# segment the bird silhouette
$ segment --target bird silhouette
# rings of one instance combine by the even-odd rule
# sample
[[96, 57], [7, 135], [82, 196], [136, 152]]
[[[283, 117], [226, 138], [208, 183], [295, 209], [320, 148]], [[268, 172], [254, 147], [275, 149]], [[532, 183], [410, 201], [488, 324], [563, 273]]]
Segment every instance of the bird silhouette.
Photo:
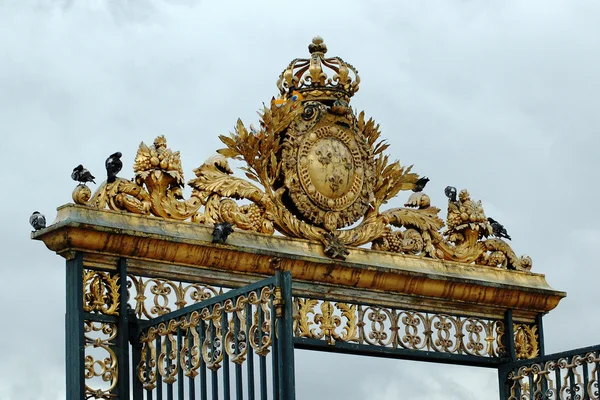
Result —
[[121, 152], [116, 152], [107, 158], [105, 165], [107, 173], [107, 182], [110, 183], [114, 182], [123, 165], [121, 160], [122, 154]]
[[492, 218], [488, 217], [487, 219], [490, 224], [492, 228], [493, 235], [496, 237], [501, 238], [505, 238], [509, 240], [511, 240], [511, 238], [508, 234], [504, 226], [497, 221]]
[[45, 215], [43, 215], [37, 211], [36, 211], [30, 216], [29, 221], [31, 225], [34, 229], [35, 231], [46, 228], [46, 220], [44, 216]]
[[430, 180], [426, 177], [422, 177], [416, 181], [414, 185], [413, 192], [421, 192], [425, 187]]
[[457, 201], [457, 190], [455, 187], [451, 186], [447, 186], [444, 191], [444, 192], [446, 196], [450, 201], [455, 202]]
[[73, 180], [78, 182], [83, 183], [91, 182], [95, 184], [95, 180], [94, 182], [95, 177], [90, 173], [90, 171], [85, 168], [84, 168], [81, 164], [74, 168], [72, 172], [71, 177]]
[[225, 243], [228, 237], [233, 231], [233, 224], [226, 222], [221, 222], [216, 224], [215, 225], [212, 234], [213, 239], [212, 240], [213, 243]]

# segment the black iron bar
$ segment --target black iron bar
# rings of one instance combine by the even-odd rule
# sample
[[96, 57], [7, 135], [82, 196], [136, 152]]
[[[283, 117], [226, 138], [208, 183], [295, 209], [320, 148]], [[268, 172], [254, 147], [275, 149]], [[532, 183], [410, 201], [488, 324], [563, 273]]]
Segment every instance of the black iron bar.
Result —
[[532, 372], [530, 372], [528, 373], [529, 381], [529, 398], [530, 400], [534, 400], [535, 399], [534, 395], [535, 391], [534, 382], [534, 377]]
[[250, 329], [252, 325], [253, 321], [253, 306], [249, 301], [246, 306], [246, 329], [245, 333], [246, 337], [247, 353], [247, 363], [246, 361], [247, 373], [248, 387], [247, 392], [248, 396], [248, 400], [254, 400], [255, 396], [254, 373], [254, 355], [253, 348], [250, 343], [253, 338], [250, 337]]
[[277, 332], [277, 330], [280, 324], [278, 322], [278, 316], [276, 315], [276, 311], [273, 305], [273, 297], [271, 297], [269, 301], [270, 319], [270, 326], [272, 342], [272, 353], [271, 357], [272, 365], [272, 381], [273, 399], [282, 399], [280, 391], [279, 372], [279, 368], [281, 357]]
[[283, 360], [280, 366], [281, 373], [283, 377], [282, 383], [283, 387], [283, 400], [295, 400], [295, 376], [294, 347], [293, 338], [294, 334], [293, 329], [292, 278], [290, 271], [284, 273], [281, 278], [283, 303], [283, 319], [280, 323], [282, 327], [282, 334], [279, 339], [280, 347], [284, 355]]
[[555, 391], [556, 389], [555, 397], [558, 399], [562, 397], [560, 393], [562, 385], [561, 370], [557, 364], [555, 366]]
[[156, 390], [157, 388], [156, 396], [157, 400], [162, 400], [163, 398], [163, 393], [162, 376], [160, 373], [159, 364], [160, 366], [159, 359], [162, 350], [161, 349], [161, 338], [157, 333], [156, 340]]
[[574, 371], [576, 367], [573, 362], [573, 358], [575, 358], [575, 356], [568, 358], [568, 363], [566, 363], [574, 366], [572, 368], [568, 368], [568, 378], [569, 384], [570, 398], [573, 399], [577, 399], [576, 392], [577, 388], [575, 378]]
[[137, 367], [141, 364], [142, 353], [143, 349], [141, 343], [136, 339], [132, 344], [132, 362], [133, 366], [132, 377], [132, 390], [133, 400], [143, 400], [143, 387], [142, 382], [139, 377], [137, 373]]
[[228, 317], [227, 313], [225, 309], [225, 305], [223, 304], [222, 312], [221, 329], [221, 349], [223, 357], [223, 394], [224, 400], [230, 400], [230, 383], [229, 356], [227, 350], [227, 345], [225, 339], [229, 328]]
[[183, 339], [181, 330], [181, 326], [178, 326], [177, 331], [177, 340], [176, 357], [175, 362], [176, 360], [176, 367], [178, 370], [177, 386], [178, 400], [184, 400], [184, 374], [182, 365], [181, 360], [181, 353], [183, 346]]
[[[600, 363], [598, 362], [595, 363], [596, 377], [596, 382], [600, 384]], [[597, 351], [593, 353], [596, 359], [600, 356], [600, 351]], [[600, 387], [598, 388], [599, 390], [600, 388]]]
[[130, 394], [129, 379], [130, 369], [129, 360], [129, 329], [127, 297], [128, 296], [127, 281], [127, 260], [120, 257], [118, 266], [119, 280], [119, 297], [120, 295], [118, 326], [116, 343], [118, 372], [117, 399], [128, 399]]
[[[218, 400], [219, 396], [218, 391], [218, 371], [212, 367], [211, 372], [211, 380], [212, 400]], [[217, 358], [215, 355], [216, 350], [215, 349], [215, 336], [216, 336], [214, 320], [212, 318], [209, 322], [210, 326], [210, 335], [211, 357], [212, 363]], [[211, 316], [214, 312], [214, 306], [210, 308], [211, 312]]]
[[[261, 400], [267, 400], [267, 379], [266, 356], [263, 352], [263, 354], [259, 355], [259, 370], [260, 392], [260, 396]], [[261, 346], [262, 342], [263, 333], [264, 315], [264, 311], [260, 303], [257, 305], [258, 313], [258, 336], [257, 341]]]
[[589, 375], [589, 370], [587, 362], [584, 357], [584, 361], [582, 364], [583, 384], [583, 399], [586, 400], [590, 399], [589, 393], [588, 392], [589, 378], [588, 373]]
[[545, 343], [544, 339], [543, 318], [543, 314], [539, 313], [536, 317], [536, 324], [538, 332], [539, 350], [539, 355], [540, 357], [545, 355]]
[[294, 348], [330, 352], [387, 358], [393, 358], [420, 361], [425, 361], [448, 364], [465, 365], [491, 368], [495, 368], [507, 361], [502, 359], [478, 356], [453, 354], [440, 352], [394, 348], [343, 342], [336, 342], [334, 346], [330, 345], [324, 340], [294, 337]]
[[[192, 348], [194, 344], [193, 341], [192, 329], [197, 329], [191, 325], [188, 329], [186, 337], [188, 349], [188, 359], [187, 363], [188, 367], [188, 371], [191, 371], [192, 365]], [[195, 400], [195, 381], [194, 376], [192, 373], [188, 378], [188, 400]], [[198, 350], [200, 352], [201, 350], [201, 346]], [[201, 354], [199, 354], [200, 360], [201, 358]]]
[[[150, 347], [148, 345], [146, 348], [146, 377], [150, 376], [151, 369], [150, 365], [151, 355]], [[153, 395], [152, 390], [146, 390], [147, 398], [147, 400], [151, 400], [153, 399]]]
[[201, 400], [207, 400], [207, 377], [206, 364], [202, 354], [202, 349], [204, 345], [206, 329], [206, 325], [205, 321], [201, 317], [199, 324], [199, 333], [200, 350], [199, 348], [200, 354], [199, 356], [201, 361], [199, 370], [200, 382], [200, 396]]
[[[167, 365], [165, 369], [168, 377], [171, 373], [171, 368], [173, 367], [172, 363], [173, 361], [171, 358], [172, 346], [170, 338], [169, 338], [168, 334], [164, 337], [166, 348], [165, 361]], [[173, 400], [173, 394], [174, 396], [173, 390], [174, 390], [172, 382], [167, 382], [166, 384], [167, 400]]]
[[[232, 316], [234, 328], [234, 353], [237, 357], [241, 353], [240, 348], [240, 321], [238, 316], [238, 312], [237, 307]], [[235, 363], [235, 376], [236, 396], [236, 400], [243, 400], [243, 386], [242, 367], [240, 363]]]
[[81, 253], [77, 252], [74, 258], [66, 262], [66, 354], [66, 396], [67, 400], [79, 400], [85, 398], [85, 372], [84, 368], [85, 348], [84, 322], [83, 313], [83, 257]]

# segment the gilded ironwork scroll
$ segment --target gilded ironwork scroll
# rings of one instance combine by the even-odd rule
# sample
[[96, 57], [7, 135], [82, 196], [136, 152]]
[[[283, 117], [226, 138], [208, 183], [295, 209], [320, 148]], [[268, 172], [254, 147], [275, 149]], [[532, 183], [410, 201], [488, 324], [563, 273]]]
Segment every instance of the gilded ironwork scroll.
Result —
[[506, 394], [508, 400], [542, 399], [559, 400], [591, 399], [596, 400], [600, 399], [598, 379], [600, 375], [600, 353], [597, 347], [583, 352], [575, 350], [559, 357], [545, 356], [538, 362], [523, 365], [510, 371], [507, 376], [508, 390]]
[[111, 275], [110, 273], [106, 272], [91, 270], [84, 270], [83, 282], [84, 292], [84, 304], [83, 308], [85, 312], [98, 312], [107, 315], [118, 315], [119, 299], [119, 287], [118, 282], [119, 278], [118, 274]]
[[151, 326], [144, 331], [139, 339], [142, 344], [140, 363], [136, 366], [137, 376], [143, 383], [145, 390], [155, 390], [159, 378], [164, 382], [170, 384], [175, 382], [181, 370], [187, 378], [196, 376], [200, 367], [204, 366], [210, 370], [216, 371], [221, 368], [225, 357], [235, 364], [240, 365], [245, 362], [250, 347], [258, 356], [266, 356], [271, 350], [273, 339], [272, 329], [273, 305], [275, 290], [270, 287], [264, 287], [236, 297], [167, 321]]
[[85, 341], [85, 374], [86, 383], [85, 387], [86, 399], [110, 399], [115, 398], [114, 390], [117, 386], [118, 382], [118, 369], [117, 356], [114, 349], [117, 332], [117, 328], [116, 324], [90, 321], [85, 321], [84, 325]]
[[337, 342], [362, 344], [390, 348], [429, 351], [463, 355], [490, 357], [503, 357], [506, 353], [502, 338], [505, 333], [503, 321], [475, 317], [447, 315], [440, 313], [431, 313], [382, 307], [300, 298], [294, 299], [296, 317], [294, 327], [295, 337], [325, 340], [332, 345]]
[[127, 281], [129, 297], [129, 303], [134, 310], [137, 318], [144, 319], [151, 319], [182, 308], [188, 305], [200, 302], [222, 293], [224, 289], [220, 287], [215, 287], [198, 283], [185, 282], [167, 279], [153, 278], [147, 278], [130, 274]]

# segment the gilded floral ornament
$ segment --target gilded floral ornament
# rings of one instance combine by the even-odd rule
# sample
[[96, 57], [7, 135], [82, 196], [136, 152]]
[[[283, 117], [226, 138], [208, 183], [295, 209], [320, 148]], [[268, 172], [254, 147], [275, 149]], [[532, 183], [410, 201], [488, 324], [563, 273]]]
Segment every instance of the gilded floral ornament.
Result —
[[[356, 113], [350, 105], [350, 99], [358, 90], [360, 79], [355, 68], [338, 57], [326, 57], [327, 47], [321, 38], [315, 38], [309, 47], [310, 58], [293, 60], [281, 74], [277, 83], [280, 94], [261, 110], [259, 126], [245, 126], [239, 119], [233, 133], [219, 136], [225, 146], [194, 171], [195, 177], [187, 183], [193, 189], [190, 199], [183, 199], [182, 189], [184, 182], [179, 153], [169, 149], [163, 136], [158, 137], [151, 147], [141, 143], [134, 164], [135, 178], [131, 181], [120, 178], [111, 183], [104, 182], [93, 195], [85, 185], [78, 185], [72, 196], [76, 203], [86, 205], [211, 225], [221, 222], [232, 223], [237, 229], [267, 234], [279, 233], [292, 238], [299, 238], [322, 242], [324, 255], [343, 260], [350, 255], [348, 248], [370, 244], [376, 250], [512, 269], [531, 270], [531, 260], [528, 256], [517, 257], [505, 240], [489, 237], [494, 233], [479, 201], [472, 201], [466, 189], [449, 201], [446, 223], [439, 216], [440, 209], [432, 206], [430, 198], [417, 183], [419, 177], [411, 168], [391, 160], [385, 152], [389, 145], [380, 139], [379, 126], [362, 112]], [[413, 191], [401, 208], [382, 210], [382, 206], [403, 191]], [[242, 163], [245, 179], [235, 176], [228, 160]]]

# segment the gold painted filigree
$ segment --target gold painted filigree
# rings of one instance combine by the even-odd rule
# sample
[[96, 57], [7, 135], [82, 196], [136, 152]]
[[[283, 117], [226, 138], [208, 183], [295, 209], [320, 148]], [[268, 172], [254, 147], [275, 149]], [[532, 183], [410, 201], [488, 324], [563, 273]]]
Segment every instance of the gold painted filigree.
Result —
[[554, 400], [573, 399], [589, 399], [596, 400], [600, 399], [598, 379], [600, 356], [597, 351], [589, 352], [522, 366], [508, 373], [507, 378], [509, 400], [532, 399], [550, 399]]
[[86, 270], [83, 274], [83, 285], [84, 291], [83, 308], [85, 312], [99, 312], [108, 315], [119, 315], [118, 309], [119, 305], [119, 276], [116, 274], [111, 276], [108, 272], [104, 272], [92, 270]]
[[505, 349], [501, 342], [505, 324], [500, 320], [491, 320], [475, 317], [463, 317], [381, 307], [342, 303], [335, 303], [313, 299], [295, 298], [294, 302], [296, 317], [294, 325], [294, 332], [297, 337], [325, 340], [332, 346], [336, 342], [351, 342], [381, 347], [385, 347], [491, 357], [501, 357], [505, 355]]
[[537, 357], [539, 354], [539, 339], [537, 331], [537, 326], [532, 326], [525, 324], [514, 324], [514, 337], [515, 351], [517, 359], [531, 359]]
[[135, 311], [137, 318], [146, 319], [151, 319], [182, 308], [188, 305], [194, 304], [208, 299], [222, 293], [222, 288], [218, 288], [197, 283], [183, 282], [165, 279], [153, 278], [146, 278], [129, 274], [128, 279], [128, 289], [132, 307]]
[[[141, 360], [137, 367], [137, 376], [146, 390], [154, 390], [159, 375], [165, 383], [174, 383], [177, 379], [179, 371], [183, 371], [185, 376], [192, 377], [196, 376], [202, 363], [209, 369], [216, 371], [221, 368], [226, 354], [231, 362], [240, 365], [244, 363], [250, 348], [258, 355], [263, 357], [270, 353], [273, 341], [272, 328], [274, 311], [271, 306], [275, 296], [274, 288], [264, 287], [254, 291], [190, 313], [177, 319], [173, 319], [148, 328], [140, 335], [141, 351]], [[178, 335], [182, 336], [182, 346], [178, 348]]]
[[84, 368], [84, 373], [86, 381], [85, 390], [86, 399], [109, 399], [117, 397], [113, 392], [118, 383], [118, 366], [116, 354], [113, 349], [115, 345], [115, 340], [117, 336], [117, 329], [116, 324], [87, 321], [85, 321], [84, 326], [85, 347]]

